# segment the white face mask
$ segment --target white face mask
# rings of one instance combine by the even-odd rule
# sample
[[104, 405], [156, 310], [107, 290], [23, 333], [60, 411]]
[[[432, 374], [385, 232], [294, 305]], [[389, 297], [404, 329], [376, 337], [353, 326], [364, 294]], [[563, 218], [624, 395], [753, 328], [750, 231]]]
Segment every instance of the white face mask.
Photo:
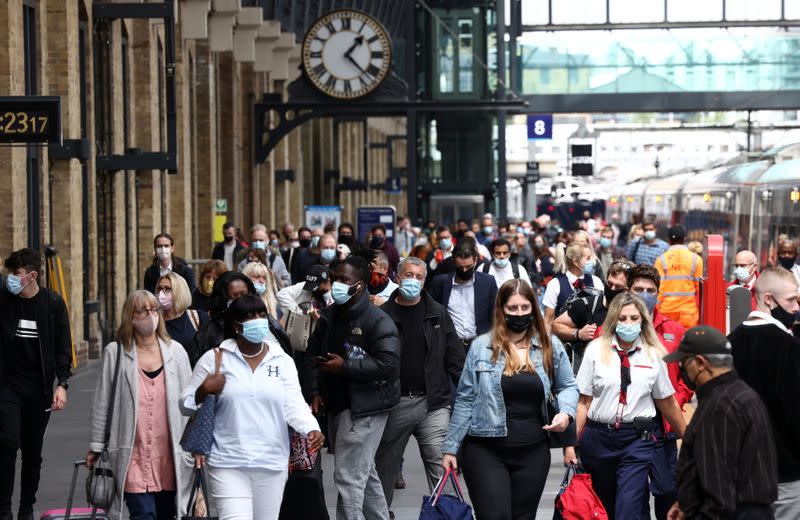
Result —
[[156, 248], [156, 254], [159, 260], [166, 260], [170, 258], [172, 253], [170, 246], [160, 246]]

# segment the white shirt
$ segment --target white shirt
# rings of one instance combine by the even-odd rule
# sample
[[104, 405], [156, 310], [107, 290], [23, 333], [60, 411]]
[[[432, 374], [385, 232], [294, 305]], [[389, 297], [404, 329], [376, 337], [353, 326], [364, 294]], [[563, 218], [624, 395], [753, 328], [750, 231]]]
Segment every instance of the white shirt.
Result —
[[477, 248], [479, 254], [483, 259], [490, 260], [492, 257], [491, 253], [486, 246], [478, 242], [477, 244], [476, 242], [476, 250]]
[[456, 284], [454, 278], [450, 297], [447, 310], [453, 322], [458, 337], [462, 339], [472, 339], [476, 337], [475, 299], [474, 292], [475, 280], [474, 275], [469, 281], [461, 284]]
[[229, 246], [226, 242], [224, 245], [224, 262], [230, 271], [234, 269], [234, 251], [236, 247], [236, 242], [234, 239]]
[[160, 276], [164, 276], [172, 272], [172, 269], [173, 265], [171, 261], [168, 266], [165, 268], [161, 267], [160, 263], [159, 266], [159, 270]]
[[[286, 287], [278, 291], [276, 298], [279, 305], [286, 314], [290, 312], [297, 314], [303, 314], [300, 304], [311, 302], [313, 297], [311, 292], [303, 290], [306, 282], [300, 282]], [[332, 306], [333, 302], [330, 292], [326, 292], [324, 296], [326, 306]]]
[[[547, 285], [543, 297], [542, 306], [556, 310], [558, 298], [560, 293], [560, 284], [558, 279], [554, 276]], [[604, 291], [604, 285], [602, 281], [599, 277], [592, 275], [593, 283], [593, 287], [600, 291]], [[566, 273], [567, 279], [570, 285], [573, 285], [579, 277], [578, 277], [568, 271]]]
[[792, 267], [791, 271], [795, 277], [795, 278], [799, 285], [800, 285], [800, 264], [794, 264]]
[[[289, 455], [289, 440], [287, 424], [303, 435], [320, 428], [302, 395], [294, 362], [273, 339], [267, 340], [268, 352], [253, 372], [239, 350], [235, 340], [227, 339], [220, 346], [223, 351], [220, 371], [226, 378], [224, 389], [217, 395], [215, 416], [214, 443], [207, 462], [212, 466], [227, 468], [258, 468], [279, 471], [286, 469]], [[194, 412], [198, 407], [195, 402], [195, 393], [206, 377], [215, 371], [215, 353], [212, 348], [201, 357], [181, 398], [181, 407], [185, 414]]]
[[790, 330], [780, 322], [767, 313], [759, 311], [753, 311], [748, 315], [748, 319], [741, 324], [747, 326], [756, 326], [768, 324], [774, 325], [788, 334], [791, 334]]
[[[504, 283], [509, 280], [514, 279], [513, 269], [510, 262], [502, 269], [497, 266], [496, 263], [492, 262], [489, 269], [488, 273], [494, 277], [498, 288]], [[529, 276], [525, 268], [521, 266], [518, 266], [519, 274], [520, 279], [526, 281], [530, 286], [531, 284]]]
[[[580, 394], [593, 397], [588, 414], [589, 420], [607, 424], [615, 423], [619, 401], [621, 376], [620, 365], [620, 358], [616, 350], [608, 353], [608, 365], [603, 362], [604, 346], [600, 338], [591, 342], [587, 347], [576, 380]], [[631, 368], [631, 382], [627, 390], [627, 404], [623, 409], [622, 422], [632, 422], [635, 417], [655, 417], [656, 411], [654, 399], [664, 399], [674, 394], [674, 389], [670, 381], [666, 364], [660, 359], [651, 359], [640, 349], [629, 356]], [[611, 349], [618, 347], [616, 335], [612, 339]], [[641, 347], [641, 339], [638, 339], [632, 348]]]

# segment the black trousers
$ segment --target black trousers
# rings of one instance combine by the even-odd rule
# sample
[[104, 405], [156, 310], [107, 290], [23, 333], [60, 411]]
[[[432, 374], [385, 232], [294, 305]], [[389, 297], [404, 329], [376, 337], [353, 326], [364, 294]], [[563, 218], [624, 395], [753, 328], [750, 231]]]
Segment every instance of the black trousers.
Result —
[[20, 500], [19, 511], [24, 512], [32, 511], [39, 484], [42, 460], [41, 455], [46, 428], [49, 420], [50, 412], [45, 412], [50, 406], [51, 401], [41, 391], [28, 395], [23, 395], [3, 385], [0, 389], [0, 518], [11, 513], [11, 499], [13, 493], [17, 452], [21, 450]]
[[517, 447], [504, 447], [505, 438], [479, 439], [468, 436], [464, 441], [461, 457], [463, 472], [476, 517], [481, 520], [534, 520], [550, 467], [551, 457], [547, 440], [534, 445]]

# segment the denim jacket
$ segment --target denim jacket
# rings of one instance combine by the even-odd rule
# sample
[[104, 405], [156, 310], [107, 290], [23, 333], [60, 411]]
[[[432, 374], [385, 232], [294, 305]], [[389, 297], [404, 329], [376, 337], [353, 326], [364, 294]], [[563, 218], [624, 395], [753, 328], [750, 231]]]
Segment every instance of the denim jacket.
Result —
[[[503, 437], [507, 436], [506, 411], [501, 386], [501, 379], [505, 364], [505, 356], [501, 353], [496, 362], [492, 364], [491, 332], [477, 338], [471, 345], [458, 386], [456, 399], [447, 435], [442, 449], [443, 453], [455, 454], [467, 434], [478, 437]], [[570, 363], [562, 344], [555, 336], [551, 335], [550, 339], [552, 346], [555, 381], [554, 393], [556, 394], [559, 411], [575, 418], [579, 394]], [[538, 338], [533, 338], [532, 343], [531, 356], [537, 374], [542, 381], [545, 398], [543, 402], [543, 416], [546, 423], [550, 422], [546, 403], [551, 391], [551, 382], [542, 364], [541, 351], [538, 347]]]

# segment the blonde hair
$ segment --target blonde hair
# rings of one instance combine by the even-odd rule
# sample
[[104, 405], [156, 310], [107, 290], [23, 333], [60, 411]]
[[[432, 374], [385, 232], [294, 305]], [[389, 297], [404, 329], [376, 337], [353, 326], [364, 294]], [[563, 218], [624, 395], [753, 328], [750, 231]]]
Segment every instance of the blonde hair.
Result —
[[[148, 291], [144, 290], [136, 290], [128, 295], [122, 308], [120, 324], [117, 330], [117, 340], [128, 353], [132, 349], [134, 341], [133, 315], [136, 310], [147, 307], [160, 309], [160, 305], [155, 295]], [[171, 340], [166, 330], [163, 314], [159, 310], [159, 322], [155, 332], [158, 339], [169, 345]]]
[[691, 241], [687, 244], [687, 248], [692, 252], [696, 254], [701, 257], [703, 256], [703, 244], [698, 241]]
[[654, 362], [662, 359], [667, 353], [656, 333], [648, 310], [645, 304], [638, 296], [626, 292], [618, 295], [613, 299], [602, 327], [602, 335], [596, 340], [601, 346], [602, 350], [601, 361], [608, 366], [610, 362], [613, 349], [611, 345], [612, 339], [615, 334], [619, 316], [623, 308], [629, 305], [634, 305], [641, 316], [641, 331], [639, 337], [642, 341], [642, 351]]
[[636, 236], [636, 232], [642, 230], [643, 226], [639, 224], [634, 224], [631, 228], [628, 234], [628, 242], [632, 242]]
[[169, 279], [173, 298], [173, 307], [179, 317], [192, 304], [192, 298], [187, 284], [183, 277], [173, 272], [170, 272], [160, 277], [156, 285], [158, 288], [158, 283], [163, 279]]
[[553, 360], [552, 345], [546, 329], [543, 317], [538, 305], [536, 296], [529, 284], [522, 279], [513, 279], [506, 281], [499, 289], [496, 298], [493, 321], [491, 347], [493, 351], [491, 359], [492, 363], [496, 362], [501, 353], [505, 358], [504, 375], [512, 376], [519, 372], [535, 373], [535, 368], [529, 356], [522, 363], [513, 351], [509, 339], [511, 333], [506, 325], [504, 306], [513, 295], [520, 295], [531, 303], [534, 320], [524, 335], [524, 341], [530, 343], [534, 337], [538, 338], [542, 356], [543, 367], [549, 376], [553, 378]]
[[265, 284], [266, 288], [265, 292], [260, 296], [264, 303], [268, 313], [273, 317], [277, 317], [277, 287], [274, 275], [269, 267], [259, 262], [251, 262], [246, 265], [241, 273], [252, 280], [257, 277], [264, 276], [266, 280]]
[[563, 274], [567, 272], [569, 267], [567, 260], [572, 260], [574, 263], [580, 260], [585, 250], [592, 252], [591, 246], [580, 242], [574, 242], [568, 246], [567, 246], [562, 243], [557, 244], [554, 257], [554, 271], [560, 274]]
[[585, 245], [590, 248], [591, 254], [591, 259], [596, 262], [597, 258], [588, 233], [583, 230], [579, 230], [574, 233], [573, 243], [576, 243]]

